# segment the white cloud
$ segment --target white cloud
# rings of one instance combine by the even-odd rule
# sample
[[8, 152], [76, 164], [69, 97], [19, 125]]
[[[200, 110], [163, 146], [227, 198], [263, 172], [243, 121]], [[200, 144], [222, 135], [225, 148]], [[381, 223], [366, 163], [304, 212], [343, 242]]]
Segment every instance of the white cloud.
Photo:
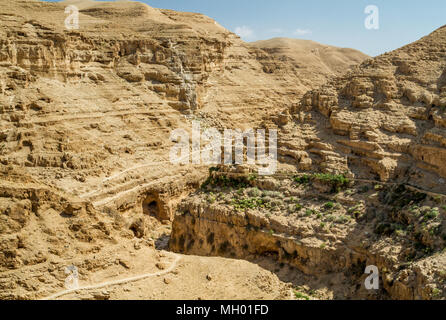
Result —
[[296, 29], [294, 32], [295, 35], [299, 35], [300, 36], [310, 34], [312, 33], [312, 31], [307, 29]]
[[235, 33], [242, 38], [252, 38], [254, 34], [254, 31], [250, 28], [246, 26], [235, 27]]

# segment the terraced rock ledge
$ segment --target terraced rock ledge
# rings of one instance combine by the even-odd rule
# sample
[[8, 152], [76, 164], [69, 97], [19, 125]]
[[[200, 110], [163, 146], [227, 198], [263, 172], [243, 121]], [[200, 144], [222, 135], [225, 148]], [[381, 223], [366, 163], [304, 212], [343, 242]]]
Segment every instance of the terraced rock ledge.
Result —
[[[209, 178], [198, 191], [181, 203], [174, 221], [169, 246], [175, 252], [206, 256], [218, 256], [254, 260], [260, 256], [274, 257], [278, 264], [287, 264], [306, 274], [320, 279], [322, 287], [337, 286], [335, 298], [404, 299], [437, 299], [445, 296], [446, 273], [444, 269], [446, 262], [446, 196], [429, 196], [425, 193], [413, 191], [403, 185], [396, 186], [353, 181], [342, 175], [326, 174], [301, 175], [283, 174], [279, 177], [259, 177], [245, 169], [235, 168], [222, 168], [217, 171], [212, 170]], [[380, 291], [365, 290], [365, 268], [370, 265], [376, 265], [380, 272]]]

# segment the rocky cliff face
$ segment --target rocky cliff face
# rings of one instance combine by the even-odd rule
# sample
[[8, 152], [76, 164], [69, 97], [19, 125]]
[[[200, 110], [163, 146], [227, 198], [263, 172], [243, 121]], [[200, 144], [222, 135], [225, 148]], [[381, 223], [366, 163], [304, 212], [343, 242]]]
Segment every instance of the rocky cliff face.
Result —
[[[213, 173], [199, 191], [181, 204], [174, 222], [169, 247], [176, 252], [199, 255], [220, 256], [252, 260], [259, 256], [273, 257], [279, 263], [291, 265], [303, 273], [318, 278], [318, 287], [328, 287], [335, 299], [438, 299], [444, 297], [445, 272], [444, 268], [446, 237], [446, 206], [438, 207], [446, 198], [433, 197], [401, 186], [387, 186], [366, 182], [343, 180], [341, 176], [319, 175], [297, 177], [282, 175], [275, 177], [263, 178], [250, 174], [242, 174], [237, 170], [225, 168]], [[380, 290], [365, 290], [366, 266], [375, 266], [379, 269]]]
[[[200, 120], [202, 127], [231, 128], [256, 128], [264, 126], [264, 119], [275, 118], [278, 123], [280, 111], [292, 108], [310, 86], [308, 81], [303, 85], [304, 74], [289, 72], [293, 67], [262, 50], [249, 46], [214, 21], [202, 15], [155, 9], [138, 2], [99, 3], [94, 1], [69, 1], [61, 3], [52, 3], [29, 0], [12, 2], [4, 0], [2, 4], [0, 32], [3, 36], [0, 42], [0, 163], [23, 168], [32, 176], [47, 186], [60, 188], [67, 193], [101, 206], [119, 201], [142, 198], [146, 191], [162, 179], [178, 181], [174, 176], [185, 174], [189, 169], [200, 170], [199, 166], [174, 167], [169, 161], [171, 131], [180, 128], [191, 130], [191, 120]], [[67, 30], [65, 26], [65, 7], [73, 2], [79, 9], [79, 30]], [[276, 64], [286, 67], [272, 72], [265, 69], [266, 64]]]
[[285, 128], [289, 134], [281, 154], [295, 159], [301, 168], [309, 168], [317, 165], [326, 170], [350, 171], [358, 176], [378, 178], [383, 181], [402, 181], [444, 192], [445, 164], [445, 148], [446, 84], [445, 80], [446, 62], [446, 28], [443, 27], [418, 41], [397, 50], [366, 61], [346, 74], [333, 80], [320, 88], [306, 93], [299, 105], [291, 109], [293, 119]]

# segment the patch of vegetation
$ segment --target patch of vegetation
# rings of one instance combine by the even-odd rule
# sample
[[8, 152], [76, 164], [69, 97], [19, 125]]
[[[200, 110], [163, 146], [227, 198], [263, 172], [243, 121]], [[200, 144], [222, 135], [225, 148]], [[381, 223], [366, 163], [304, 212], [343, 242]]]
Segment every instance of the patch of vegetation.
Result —
[[215, 202], [216, 201], [216, 197], [214, 193], [213, 192], [209, 192], [211, 193], [207, 194], [207, 198], [206, 196], [208, 203], [212, 203], [211, 204]]
[[336, 205], [332, 202], [330, 201], [326, 203], [325, 202], [324, 207], [325, 209], [330, 210], [334, 208], [335, 206]]
[[210, 167], [209, 170], [209, 175], [212, 175], [213, 172], [218, 172], [219, 170], [219, 168], [217, 167]]
[[208, 178], [201, 186], [202, 189], [206, 189], [208, 186], [215, 187], [226, 187], [236, 189], [242, 189], [246, 188], [250, 186], [250, 183], [247, 177], [239, 177], [235, 178], [233, 177], [229, 177], [225, 175], [221, 175], [213, 176], [212, 175], [208, 177]]
[[439, 274], [440, 278], [444, 281], [442, 282], [446, 282], [446, 270], [443, 270], [439, 272]]
[[405, 185], [401, 185], [391, 192], [383, 191], [380, 192], [380, 200], [385, 204], [391, 205], [397, 208], [402, 208], [408, 205], [413, 204], [419, 204], [427, 198], [427, 194], [418, 192], [414, 192], [407, 189]]
[[263, 196], [268, 197], [283, 199], [284, 197], [283, 193], [278, 191], [264, 191]]
[[442, 297], [443, 293], [443, 291], [437, 288], [434, 288], [432, 291], [431, 296], [436, 299]]
[[344, 175], [339, 174], [339, 175], [327, 173], [315, 173], [317, 174], [299, 176], [295, 176], [293, 179], [296, 183], [300, 185], [305, 184], [309, 184], [311, 181], [316, 180], [326, 183], [332, 186], [332, 192], [339, 192], [342, 190], [347, 188], [351, 181]]
[[315, 173], [314, 178], [320, 181], [325, 182], [331, 185], [332, 187], [332, 192], [339, 192], [344, 189], [345, 189], [349, 186], [350, 182], [350, 180], [343, 175], [337, 175], [326, 173], [328, 174], [316, 174]]
[[435, 225], [437, 226], [433, 226], [429, 229], [429, 233], [431, 236], [435, 236], [440, 235], [441, 229], [441, 225]]
[[294, 290], [294, 294], [297, 299], [311, 300], [310, 299], [310, 297], [296, 290]]
[[351, 215], [356, 219], [359, 219], [362, 215], [362, 204], [360, 203], [348, 209], [347, 212]]
[[352, 195], [356, 192], [352, 189], [347, 189], [345, 192], [346, 195]]
[[308, 217], [314, 214], [315, 212], [315, 210], [310, 209], [306, 209], [305, 214], [306, 217]]
[[401, 229], [396, 229], [395, 232], [396, 235], [400, 237], [405, 237], [407, 235], [406, 231], [405, 231]]
[[438, 217], [439, 216], [439, 212], [438, 208], [432, 208], [432, 209], [425, 212], [424, 215], [424, 220], [426, 221], [434, 219]]
[[309, 175], [305, 175], [301, 176], [296, 176], [294, 177], [294, 181], [300, 185], [303, 184], [308, 184], [311, 180], [311, 176]]
[[258, 198], [243, 198], [237, 199], [237, 198], [232, 200], [232, 204], [236, 210], [240, 211], [244, 211], [248, 209], [269, 208], [271, 206], [269, 202], [263, 198], [256, 197]]
[[374, 186], [374, 190], [376, 191], [380, 191], [384, 189], [384, 186], [379, 184], [378, 184]]

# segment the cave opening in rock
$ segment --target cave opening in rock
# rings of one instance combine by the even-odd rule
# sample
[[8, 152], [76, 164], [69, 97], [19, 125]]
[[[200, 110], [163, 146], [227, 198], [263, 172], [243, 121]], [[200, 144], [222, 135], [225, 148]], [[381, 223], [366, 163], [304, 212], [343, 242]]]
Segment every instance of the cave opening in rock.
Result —
[[152, 197], [147, 197], [144, 201], [142, 206], [143, 208], [143, 213], [146, 215], [154, 216], [155, 217], [159, 217], [159, 206], [157, 201]]

